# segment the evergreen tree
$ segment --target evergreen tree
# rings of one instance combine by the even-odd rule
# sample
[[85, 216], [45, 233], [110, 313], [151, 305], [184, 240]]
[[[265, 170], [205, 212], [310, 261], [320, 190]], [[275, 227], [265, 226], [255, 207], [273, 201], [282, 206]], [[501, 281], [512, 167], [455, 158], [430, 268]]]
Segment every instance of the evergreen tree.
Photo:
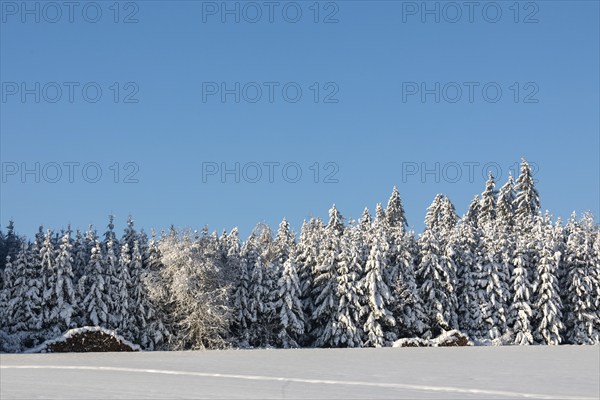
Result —
[[534, 338], [545, 344], [556, 345], [561, 344], [563, 327], [562, 318], [562, 302], [559, 294], [558, 281], [556, 274], [560, 258], [560, 253], [556, 251], [556, 243], [552, 233], [551, 227], [546, 220], [539, 218], [536, 225], [537, 233], [542, 238], [542, 244], [539, 263], [536, 269], [536, 278], [533, 284], [533, 293], [535, 308], [534, 321]]
[[245, 347], [249, 346], [250, 336], [250, 328], [253, 321], [253, 313], [250, 307], [250, 292], [251, 286], [250, 277], [250, 273], [253, 269], [257, 258], [255, 247], [255, 237], [252, 233], [243, 246], [240, 255], [240, 269], [236, 287], [233, 296], [233, 332], [240, 346]]
[[515, 267], [512, 275], [513, 297], [509, 313], [509, 326], [511, 326], [514, 337], [514, 344], [521, 345], [530, 345], [534, 343], [532, 331], [532, 314], [531, 298], [532, 288], [531, 279], [529, 275], [530, 267], [528, 256], [528, 247], [523, 238], [517, 242], [514, 263]]
[[315, 340], [315, 346], [320, 347], [329, 346], [334, 346], [337, 340], [334, 335], [336, 331], [334, 324], [336, 319], [337, 306], [339, 303], [339, 296], [337, 288], [338, 273], [337, 269], [340, 261], [341, 249], [341, 239], [344, 231], [343, 218], [335, 206], [335, 204], [329, 211], [330, 218], [325, 230], [325, 234], [323, 238], [324, 246], [320, 252], [318, 257], [313, 288], [314, 310], [311, 319], [312, 334]]
[[388, 226], [392, 228], [399, 228], [404, 232], [408, 226], [407, 220], [406, 218], [404, 209], [398, 190], [396, 186], [394, 186], [390, 199], [388, 201], [387, 206], [385, 212], [385, 216]]
[[528, 220], [539, 215], [540, 206], [539, 193], [535, 187], [531, 168], [525, 159], [523, 159], [521, 164], [520, 173], [515, 186], [516, 196], [514, 202], [515, 218], [521, 230], [528, 228]]
[[511, 227], [514, 225], [514, 218], [515, 210], [514, 208], [516, 195], [515, 197], [514, 180], [511, 174], [507, 181], [501, 188], [498, 194], [496, 209], [496, 213], [498, 221], [504, 225]]
[[393, 303], [392, 292], [385, 277], [388, 266], [386, 263], [388, 259], [387, 253], [389, 249], [384, 227], [379, 225], [374, 232], [370, 252], [365, 265], [365, 276], [362, 283], [363, 290], [366, 298], [366, 306], [364, 311], [366, 315], [366, 322], [363, 328], [365, 332], [367, 340], [365, 344], [375, 347], [381, 347], [396, 338], [392, 334], [392, 329], [395, 325], [395, 320], [389, 306]]
[[299, 297], [301, 293], [300, 285], [296, 269], [294, 257], [290, 257], [284, 262], [282, 275], [278, 283], [279, 290], [276, 305], [276, 309], [278, 317], [278, 346], [285, 348], [294, 348], [299, 347], [299, 340], [304, 332], [304, 316], [302, 304]]
[[490, 173], [485, 189], [481, 196], [481, 203], [479, 208], [478, 217], [478, 222], [480, 226], [484, 226], [493, 222], [496, 218], [496, 193], [494, 189], [495, 183], [493, 175]]
[[340, 262], [338, 267], [337, 286], [337, 291], [339, 298], [339, 303], [337, 312], [335, 316], [333, 339], [333, 345], [336, 347], [361, 347], [363, 338], [361, 315], [362, 310], [361, 299], [362, 292], [360, 283], [364, 269], [365, 257], [365, 240], [360, 225], [349, 230], [347, 229], [342, 239], [342, 251], [340, 257]]
[[104, 267], [103, 265], [104, 259], [100, 242], [96, 239], [92, 248], [89, 261], [89, 265], [86, 269], [89, 273], [81, 278], [89, 284], [89, 289], [83, 298], [82, 303], [82, 308], [84, 312], [83, 322], [87, 325], [100, 326], [107, 327], [109, 320], [109, 305], [111, 300], [106, 289], [106, 278], [104, 274]]
[[565, 322], [567, 334], [566, 340], [573, 344], [594, 344], [600, 342], [600, 328], [599, 324], [600, 314], [598, 306], [598, 287], [597, 276], [598, 260], [597, 253], [594, 253], [594, 245], [590, 230], [586, 230], [584, 225], [576, 220], [574, 214], [567, 225], [566, 229], [569, 233], [566, 245], [566, 271]]
[[57, 325], [62, 332], [73, 327], [72, 320], [75, 305], [77, 304], [73, 282], [73, 262], [71, 236], [70, 228], [64, 235], [61, 241], [56, 262], [56, 280], [55, 287], [56, 303], [53, 311], [56, 315], [57, 321]]

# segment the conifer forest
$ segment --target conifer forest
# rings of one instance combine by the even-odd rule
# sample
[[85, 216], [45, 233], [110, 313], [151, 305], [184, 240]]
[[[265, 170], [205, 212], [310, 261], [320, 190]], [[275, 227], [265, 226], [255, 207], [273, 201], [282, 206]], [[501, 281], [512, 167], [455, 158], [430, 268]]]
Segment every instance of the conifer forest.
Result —
[[217, 349], [222, 348], [383, 347], [403, 338], [433, 338], [448, 330], [459, 330], [475, 344], [520, 345], [598, 344], [600, 340], [600, 233], [591, 213], [574, 215], [564, 222], [542, 211], [530, 166], [523, 160], [518, 177], [499, 185], [491, 174], [482, 193], [474, 197], [465, 214], [459, 218], [450, 199], [440, 193], [426, 210], [424, 231], [418, 234], [409, 229], [400, 194], [395, 186], [386, 205], [376, 204], [373, 215], [367, 208], [358, 220], [347, 220], [333, 204], [327, 222], [315, 217], [305, 221], [297, 236], [284, 218], [275, 232], [262, 223], [243, 241], [235, 228], [224, 233], [172, 229], [158, 234], [137, 230], [130, 216], [123, 234], [115, 233], [112, 215], [104, 232], [91, 227], [83, 232], [67, 227], [58, 231], [41, 227], [32, 240], [17, 234], [12, 221], [0, 236], [0, 352], [22, 352], [76, 327], [97, 326], [112, 330], [145, 350]]

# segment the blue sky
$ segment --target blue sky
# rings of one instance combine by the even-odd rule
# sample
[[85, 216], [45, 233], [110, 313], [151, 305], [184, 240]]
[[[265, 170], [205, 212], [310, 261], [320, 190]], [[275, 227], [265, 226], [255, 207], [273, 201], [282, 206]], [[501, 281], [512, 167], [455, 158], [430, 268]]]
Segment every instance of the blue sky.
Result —
[[[364, 207], [386, 202], [394, 185], [398, 186], [411, 225], [420, 232], [426, 208], [438, 192], [448, 195], [461, 215], [474, 195], [482, 191], [487, 169], [500, 169], [499, 187], [523, 156], [535, 164], [542, 207], [565, 219], [573, 210], [599, 212], [600, 151], [599, 100], [599, 3], [595, 1], [555, 1], [519, 2], [517, 13], [513, 1], [478, 2], [471, 15], [465, 3], [423, 2], [379, 1], [295, 2], [276, 2], [270, 23], [268, 4], [238, 2], [239, 15], [223, 13], [222, 2], [180, 1], [121, 2], [116, 16], [113, 1], [77, 2], [71, 23], [68, 8], [57, 9], [45, 2], [3, 2], [0, 42], [2, 192], [0, 222], [4, 227], [12, 217], [20, 233], [32, 235], [40, 224], [51, 228], [96, 226], [103, 232], [109, 212], [115, 214], [119, 230], [131, 212], [138, 227], [163, 229], [171, 225], [226, 230], [238, 225], [244, 238], [258, 221], [275, 226], [286, 216], [298, 232], [303, 220], [311, 215], [325, 217], [334, 202], [346, 217], [359, 217]], [[239, 163], [239, 183], [234, 172], [221, 177], [221, 166], [233, 169]], [[273, 182], [268, 182], [269, 164], [274, 169]], [[222, 99], [221, 84], [231, 92]], [[263, 175], [253, 183], [258, 165]], [[23, 168], [39, 171], [22, 176]], [[215, 165], [220, 170], [214, 175], [207, 174]], [[227, 2], [227, 8], [235, 10], [236, 2]], [[98, 87], [103, 95], [93, 103]], [[69, 164], [75, 174], [69, 182]], [[294, 102], [299, 87], [303, 96]]]

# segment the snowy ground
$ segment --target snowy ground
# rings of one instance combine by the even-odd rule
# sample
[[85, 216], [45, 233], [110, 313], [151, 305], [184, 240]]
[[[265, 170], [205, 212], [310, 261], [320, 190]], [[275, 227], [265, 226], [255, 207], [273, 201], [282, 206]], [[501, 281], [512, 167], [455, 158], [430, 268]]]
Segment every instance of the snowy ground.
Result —
[[398, 348], [339, 350], [335, 349], [271, 350], [242, 350], [190, 352], [118, 353], [0, 355], [0, 398], [75, 398], [79, 399], [138, 398], [426, 398], [467, 398], [480, 399], [539, 398], [554, 399], [575, 398], [600, 399], [600, 346], [536, 346], [530, 347], [421, 348]]

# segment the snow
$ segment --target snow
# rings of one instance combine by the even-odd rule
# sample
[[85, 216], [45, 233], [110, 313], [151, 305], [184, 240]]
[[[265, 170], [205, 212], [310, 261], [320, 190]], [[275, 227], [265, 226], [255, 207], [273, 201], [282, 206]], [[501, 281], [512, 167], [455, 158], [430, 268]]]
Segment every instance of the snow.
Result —
[[507, 399], [511, 398], [580, 399], [597, 399], [600, 395], [600, 346], [531, 346], [419, 348], [260, 350], [248, 350], [118, 353], [0, 354], [0, 399], [56, 398], [76, 399], [148, 398], [413, 398]]

